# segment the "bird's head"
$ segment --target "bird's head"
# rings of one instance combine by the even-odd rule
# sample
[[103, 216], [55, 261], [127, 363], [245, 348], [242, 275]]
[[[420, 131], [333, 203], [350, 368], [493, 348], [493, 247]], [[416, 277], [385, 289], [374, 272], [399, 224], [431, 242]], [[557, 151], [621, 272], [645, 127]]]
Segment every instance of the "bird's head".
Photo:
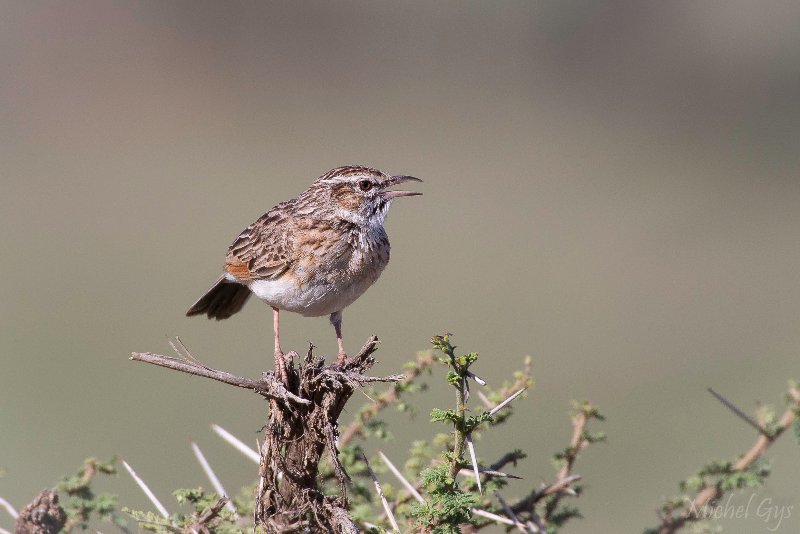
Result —
[[398, 197], [421, 195], [419, 192], [388, 189], [392, 186], [409, 181], [422, 182], [417, 178], [403, 175], [391, 176], [375, 169], [363, 166], [347, 166], [333, 169], [315, 181], [310, 190], [316, 190], [318, 194], [325, 194], [338, 217], [360, 225], [382, 225], [392, 201]]

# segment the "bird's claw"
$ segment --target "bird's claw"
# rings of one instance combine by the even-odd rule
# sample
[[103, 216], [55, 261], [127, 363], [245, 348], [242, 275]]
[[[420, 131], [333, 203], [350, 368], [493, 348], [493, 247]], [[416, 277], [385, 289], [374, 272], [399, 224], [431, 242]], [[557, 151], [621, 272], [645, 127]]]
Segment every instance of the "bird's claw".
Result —
[[285, 383], [287, 374], [286, 367], [286, 358], [283, 352], [279, 349], [275, 351], [274, 355], [275, 363], [275, 374], [277, 379]]

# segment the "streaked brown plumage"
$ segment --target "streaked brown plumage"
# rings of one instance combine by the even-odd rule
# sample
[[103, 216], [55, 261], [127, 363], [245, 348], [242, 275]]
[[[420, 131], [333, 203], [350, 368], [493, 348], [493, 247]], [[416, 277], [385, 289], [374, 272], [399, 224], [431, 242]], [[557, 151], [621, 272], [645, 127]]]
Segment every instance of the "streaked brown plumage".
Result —
[[282, 362], [278, 328], [279, 310], [287, 310], [307, 316], [329, 315], [337, 335], [340, 362], [346, 358], [341, 337], [341, 312], [377, 280], [389, 260], [390, 245], [383, 224], [388, 209], [394, 198], [421, 194], [409, 191], [392, 191], [387, 188], [398, 183], [421, 180], [407, 176], [390, 176], [378, 170], [362, 166], [346, 166], [333, 169], [313, 182], [308, 189], [295, 198], [277, 205], [244, 230], [229, 248], [222, 276], [187, 312], [188, 316], [204, 314], [218, 320], [227, 318], [241, 310], [252, 291], [273, 308], [274, 318], [276, 364]]

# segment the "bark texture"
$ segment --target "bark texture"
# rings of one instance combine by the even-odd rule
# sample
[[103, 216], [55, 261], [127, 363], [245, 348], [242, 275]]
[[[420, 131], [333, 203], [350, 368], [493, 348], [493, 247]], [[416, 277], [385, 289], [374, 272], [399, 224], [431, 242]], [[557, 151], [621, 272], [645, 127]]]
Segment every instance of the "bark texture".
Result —
[[67, 518], [66, 514], [59, 504], [58, 495], [54, 489], [47, 489], [38, 494], [33, 501], [24, 507], [21, 511], [17, 520], [15, 531], [18, 534], [55, 534], [61, 530], [66, 522]]
[[[326, 365], [323, 358], [313, 355], [313, 345], [302, 359], [294, 352], [288, 353], [278, 374], [272, 371], [263, 373], [260, 379], [247, 379], [212, 369], [199, 362], [187, 352], [176, 358], [150, 353], [134, 353], [131, 359], [213, 379], [234, 386], [250, 389], [265, 398], [269, 404], [268, 418], [264, 430], [255, 507], [255, 523], [269, 533], [321, 533], [356, 534], [360, 531], [349, 515], [346, 491], [349, 478], [338, 458], [339, 417], [346, 403], [358, 387], [368, 382], [398, 382], [405, 376], [372, 377], [364, 374], [375, 362], [373, 355], [380, 341], [374, 335], [364, 345], [357, 355], [340, 364]], [[327, 451], [339, 481], [339, 494], [334, 496], [324, 495], [318, 483], [319, 465]]]

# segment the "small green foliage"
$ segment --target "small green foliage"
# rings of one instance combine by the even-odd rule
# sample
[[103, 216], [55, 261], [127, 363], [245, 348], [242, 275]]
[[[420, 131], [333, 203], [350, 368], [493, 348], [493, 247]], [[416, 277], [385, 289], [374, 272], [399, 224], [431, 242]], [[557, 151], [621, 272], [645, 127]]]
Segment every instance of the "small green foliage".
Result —
[[595, 419], [601, 421], [605, 421], [605, 415], [602, 414], [598, 408], [587, 401], [578, 402], [573, 400], [573, 409], [576, 413], [580, 413], [586, 416], [587, 419]]
[[[679, 482], [679, 487], [682, 492], [696, 492], [705, 487], [706, 483], [703, 476], [699, 474], [694, 474]], [[682, 503], [683, 499], [674, 498], [673, 500]]]
[[[762, 487], [770, 473], [770, 465], [762, 455], [764, 448], [754, 448], [735, 463], [728, 461], [711, 461], [697, 472], [679, 483], [681, 494], [667, 499], [660, 508], [660, 519], [661, 527], [668, 527], [672, 533], [674, 525], [687, 526], [690, 531], [703, 532], [716, 532], [721, 530], [720, 525], [710, 525], [701, 514], [697, 514], [694, 509], [695, 497], [708, 488], [713, 488], [713, 498], [717, 503], [725, 493], [748, 488], [757, 488]], [[757, 418], [764, 434], [758, 439], [768, 438], [768, 446], [786, 430], [772, 406], [764, 405], [759, 408]], [[796, 381], [790, 381], [786, 399], [788, 406], [788, 415], [800, 416], [800, 390]], [[800, 444], [800, 419], [795, 419], [792, 424], [795, 436]], [[660, 532], [660, 528], [645, 530], [646, 533]], [[707, 493], [701, 500], [707, 498]], [[755, 459], [751, 455], [756, 454]]]
[[607, 438], [606, 434], [603, 432], [597, 432], [593, 433], [587, 432], [583, 432], [582, 436], [585, 441], [589, 443], [594, 443], [605, 442]]
[[493, 421], [493, 416], [486, 412], [484, 412], [474, 416], [468, 416], [463, 419], [462, 423], [463, 427], [463, 431], [467, 433], [471, 432], [477, 429], [481, 424]]
[[459, 525], [471, 523], [472, 517], [471, 509], [480, 501], [475, 493], [462, 491], [456, 482], [449, 474], [449, 465], [443, 462], [435, 466], [427, 469], [422, 472], [423, 485], [427, 491], [428, 497], [425, 502], [412, 505], [411, 514], [417, 521], [419, 525], [436, 534], [457, 534], [461, 531]]
[[[712, 461], [707, 464], [699, 471], [679, 483], [680, 490], [685, 493], [695, 493], [706, 487], [718, 487], [723, 491], [730, 491], [738, 489], [759, 487], [763, 485], [765, 478], [770, 474], [770, 466], [766, 460], [760, 458], [744, 470], [734, 470], [731, 461]], [[685, 496], [674, 498], [672, 502], [685, 502]]]
[[442, 335], [436, 335], [431, 338], [431, 342], [435, 350], [438, 350], [448, 355], [452, 355], [456, 347], [451, 344], [449, 339], [452, 334], [446, 334]]
[[377, 438], [386, 441], [393, 439], [392, 434], [387, 429], [385, 421], [373, 418], [364, 423], [364, 429], [365, 435]]
[[460, 356], [454, 356], [452, 362], [458, 367], [468, 368], [477, 361], [478, 357], [478, 352], [473, 352]]
[[431, 422], [445, 422], [449, 421], [455, 423], [459, 422], [459, 417], [456, 410], [450, 409], [445, 410], [437, 408], [433, 408], [431, 412]]
[[765, 404], [760, 406], [758, 410], [757, 417], [760, 422], [763, 429], [768, 436], [772, 437], [783, 431], [783, 429], [779, 423], [777, 415], [774, 406]]
[[196, 512], [201, 512], [211, 507], [218, 499], [217, 494], [206, 494], [202, 488], [195, 488], [189, 489], [186, 488], [173, 491], [173, 495], [180, 505], [191, 505]]
[[726, 491], [734, 489], [750, 488], [754, 488], [763, 486], [771, 471], [771, 467], [767, 459], [762, 457], [753, 462], [746, 470], [732, 473], [722, 478], [722, 489]]
[[557, 470], [561, 469], [565, 464], [567, 459], [571, 453], [572, 449], [570, 446], [566, 448], [557, 452], [552, 456], [551, 461], [553, 467]]
[[[351, 504], [350, 511], [350, 515], [353, 520], [359, 524], [370, 523], [375, 524], [375, 513], [371, 504], [368, 502], [361, 502], [357, 504]], [[373, 528], [366, 529], [366, 533], [384, 533], [388, 531], [381, 526], [377, 526]]]
[[421, 475], [423, 485], [431, 491], [431, 493], [441, 493], [446, 491], [455, 485], [455, 481], [448, 473], [447, 466], [443, 464], [439, 464], [435, 466], [424, 470]]
[[[454, 345], [450, 341], [450, 334], [432, 337], [433, 348], [446, 355], [439, 361], [450, 367], [445, 380], [457, 390], [457, 406], [453, 409], [434, 408], [431, 412], [431, 421], [453, 424], [454, 432], [451, 436], [441, 435], [434, 439], [437, 445], [446, 447], [440, 461], [430, 460], [430, 453], [419, 444], [412, 447], [412, 458], [416, 457], [416, 465], [420, 464], [419, 459], [424, 457], [431, 463], [430, 467], [422, 471], [421, 476], [426, 495], [424, 503], [413, 503], [410, 512], [417, 525], [426, 531], [438, 534], [460, 533], [460, 525], [473, 523], [471, 509], [480, 502], [480, 498], [472, 487], [472, 480], [466, 483], [467, 489], [462, 489], [455, 479], [455, 474], [464, 463], [464, 441], [467, 434], [477, 429], [480, 425], [491, 421], [493, 417], [485, 413], [472, 416], [466, 415], [466, 392], [470, 366], [478, 360], [478, 354], [474, 352], [456, 356]], [[446, 442], [451, 440], [455, 443], [451, 446]]]
[[256, 489], [256, 483], [255, 483], [241, 487], [235, 496], [232, 497], [232, 501], [238, 514], [242, 517], [252, 518], [254, 514]]
[[367, 470], [362, 458], [363, 458], [364, 452], [361, 446], [357, 445], [349, 445], [340, 449], [339, 458], [343, 466], [349, 467], [348, 471], [352, 474], [366, 474]]
[[149, 511], [140, 511], [124, 508], [123, 510], [139, 523], [140, 529], [160, 533], [183, 532], [195, 532], [204, 531], [219, 534], [232, 534], [246, 530], [252, 531], [252, 522], [239, 524], [231, 512], [224, 507], [225, 501], [220, 499], [215, 493], [207, 493], [201, 488], [185, 488], [176, 490], [173, 494], [179, 505], [190, 507], [191, 513], [187, 514], [173, 514], [168, 520]]
[[409, 453], [409, 457], [405, 464], [405, 470], [406, 476], [414, 478], [428, 465], [435, 455], [433, 447], [430, 442], [423, 440], [416, 440], [411, 443]]
[[[579, 518], [583, 517], [577, 507], [570, 505], [562, 505], [549, 515], [547, 527], [548, 527], [547, 533], [556, 534], [562, 526], [570, 519]], [[544, 505], [548, 505], [546, 501]]]
[[666, 515], [671, 514], [675, 510], [682, 508], [686, 503], [686, 498], [682, 496], [673, 496], [665, 500], [660, 508], [661, 512]]
[[407, 413], [413, 417], [416, 413], [414, 406], [410, 404], [405, 401], [398, 401], [396, 405], [396, 411], [403, 413]]
[[116, 474], [116, 457], [105, 462], [101, 462], [93, 458], [87, 459], [77, 474], [63, 478], [57, 487], [59, 491], [66, 494], [67, 498], [62, 500], [62, 505], [68, 517], [68, 522], [64, 530], [70, 530], [76, 526], [84, 529], [88, 528], [90, 521], [96, 518], [102, 521], [107, 521], [121, 527], [126, 525], [125, 520], [116, 513], [117, 501], [117, 496], [107, 493], [96, 494], [92, 488], [92, 483], [97, 474], [111, 475]]
[[158, 514], [148, 511], [136, 511], [125, 507], [121, 510], [130, 515], [139, 525], [141, 529], [153, 532], [165, 533], [174, 532], [172, 525], [168, 521]]
[[447, 382], [451, 385], [455, 386], [459, 386], [462, 380], [462, 378], [457, 372], [453, 371], [449, 371], [447, 375]]
[[100, 462], [94, 458], [88, 458], [77, 474], [63, 478], [58, 485], [58, 489], [71, 495], [88, 496], [91, 492], [90, 486], [95, 474], [99, 473], [106, 474], [117, 474], [115, 465], [117, 458], [115, 457], [106, 462]]

